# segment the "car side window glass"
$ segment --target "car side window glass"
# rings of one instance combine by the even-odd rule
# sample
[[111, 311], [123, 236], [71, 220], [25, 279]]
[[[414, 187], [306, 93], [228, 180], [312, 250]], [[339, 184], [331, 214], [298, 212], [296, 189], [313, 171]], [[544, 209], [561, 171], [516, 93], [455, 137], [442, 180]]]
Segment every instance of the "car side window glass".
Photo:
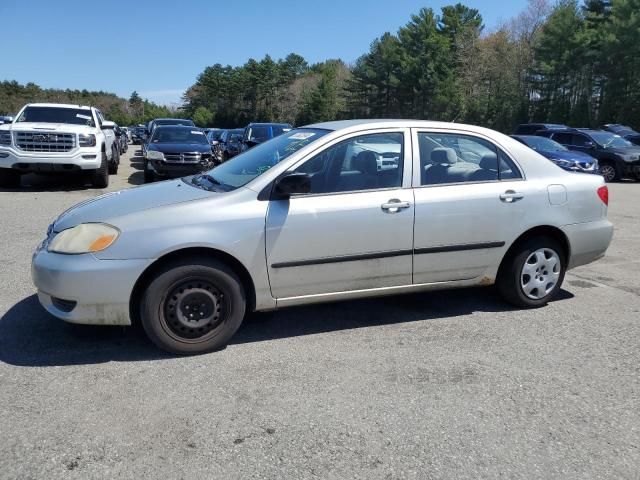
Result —
[[348, 192], [401, 187], [403, 171], [403, 153], [404, 135], [400, 133], [377, 133], [352, 138], [333, 145], [307, 161], [294, 171], [311, 174], [311, 194]]
[[495, 181], [499, 180], [498, 149], [488, 141], [472, 136], [460, 134], [418, 132], [418, 140], [420, 159], [421, 185], [430, 185], [487, 181]]
[[587, 147], [589, 142], [590, 142], [589, 138], [584, 135], [578, 134], [574, 134], [572, 138], [572, 143], [574, 146], [583, 147]]
[[522, 179], [522, 176], [520, 171], [512, 160], [502, 150], [498, 149], [499, 167], [500, 168], [499, 175], [500, 180]]
[[556, 133], [558, 134], [554, 134], [552, 139], [557, 142], [563, 145], [572, 145], [572, 135], [569, 133]]

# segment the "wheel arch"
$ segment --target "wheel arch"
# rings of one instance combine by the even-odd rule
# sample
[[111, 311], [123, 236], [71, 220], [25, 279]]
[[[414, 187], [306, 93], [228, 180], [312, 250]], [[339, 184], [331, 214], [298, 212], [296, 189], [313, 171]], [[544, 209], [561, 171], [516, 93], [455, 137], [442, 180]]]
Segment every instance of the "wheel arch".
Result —
[[129, 301], [129, 311], [132, 324], [139, 322], [139, 303], [144, 290], [154, 276], [166, 265], [177, 260], [192, 258], [204, 258], [215, 259], [225, 264], [233, 270], [238, 276], [245, 290], [247, 299], [247, 312], [255, 311], [256, 301], [256, 292], [253, 280], [247, 268], [238, 259], [224, 251], [209, 247], [188, 247], [175, 250], [167, 253], [157, 259], [143, 271], [136, 282], [132, 291]]
[[566, 265], [569, 265], [571, 253], [571, 246], [568, 238], [564, 232], [558, 227], [547, 225], [542, 225], [531, 228], [523, 233], [512, 243], [503, 257], [498, 270], [498, 276], [499, 278], [504, 267], [517, 250], [520, 245], [532, 238], [543, 236], [547, 236], [552, 238], [557, 241], [563, 248], [565, 257]]

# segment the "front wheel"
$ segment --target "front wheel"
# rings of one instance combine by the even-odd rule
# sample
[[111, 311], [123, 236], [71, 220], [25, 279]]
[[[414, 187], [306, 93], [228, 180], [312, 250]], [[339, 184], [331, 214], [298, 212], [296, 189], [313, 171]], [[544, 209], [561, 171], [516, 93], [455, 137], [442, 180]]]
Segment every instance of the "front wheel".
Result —
[[144, 184], [145, 183], [151, 183], [155, 181], [155, 173], [151, 170], [148, 167], [148, 160], [144, 160], [143, 167]]
[[143, 327], [147, 335], [155, 345], [162, 349], [175, 354], [196, 354], [208, 352], [224, 347], [240, 326], [244, 317], [246, 306], [245, 292], [237, 275], [224, 264], [213, 260], [204, 260], [193, 259], [168, 265], [149, 284], [142, 298], [141, 309], [141, 318]]
[[617, 167], [613, 163], [607, 162], [601, 162], [599, 172], [607, 183], [615, 182], [621, 180], [621, 175]]
[[564, 251], [557, 241], [548, 237], [537, 237], [526, 241], [519, 247], [505, 260], [500, 270], [497, 285], [499, 291], [508, 302], [518, 307], [533, 308], [546, 305], [557, 293], [561, 287], [565, 275], [566, 265], [566, 260]]
[[92, 172], [91, 183], [96, 188], [104, 188], [108, 187], [109, 183], [108, 161], [105, 152], [102, 152], [102, 157], [100, 167]]

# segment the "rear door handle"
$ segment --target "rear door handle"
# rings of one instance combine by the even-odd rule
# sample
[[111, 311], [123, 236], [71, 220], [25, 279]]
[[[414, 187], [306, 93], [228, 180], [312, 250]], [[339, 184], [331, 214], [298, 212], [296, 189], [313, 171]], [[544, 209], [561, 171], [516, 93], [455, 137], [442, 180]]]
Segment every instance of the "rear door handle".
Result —
[[524, 194], [522, 193], [517, 192], [513, 190], [508, 190], [504, 192], [506, 193], [501, 194], [500, 197], [501, 201], [505, 202], [506, 203], [511, 203], [515, 202], [524, 198]]
[[381, 209], [387, 213], [398, 213], [400, 210], [410, 208], [412, 203], [406, 201], [402, 201], [398, 199], [390, 199], [388, 202], [381, 205]]

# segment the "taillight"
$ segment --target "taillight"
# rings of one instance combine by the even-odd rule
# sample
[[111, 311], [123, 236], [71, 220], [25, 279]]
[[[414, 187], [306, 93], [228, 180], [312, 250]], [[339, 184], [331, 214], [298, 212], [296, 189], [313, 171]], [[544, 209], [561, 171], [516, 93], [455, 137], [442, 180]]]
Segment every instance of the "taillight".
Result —
[[608, 186], [602, 186], [597, 190], [597, 194], [604, 204], [608, 206], [609, 198]]

